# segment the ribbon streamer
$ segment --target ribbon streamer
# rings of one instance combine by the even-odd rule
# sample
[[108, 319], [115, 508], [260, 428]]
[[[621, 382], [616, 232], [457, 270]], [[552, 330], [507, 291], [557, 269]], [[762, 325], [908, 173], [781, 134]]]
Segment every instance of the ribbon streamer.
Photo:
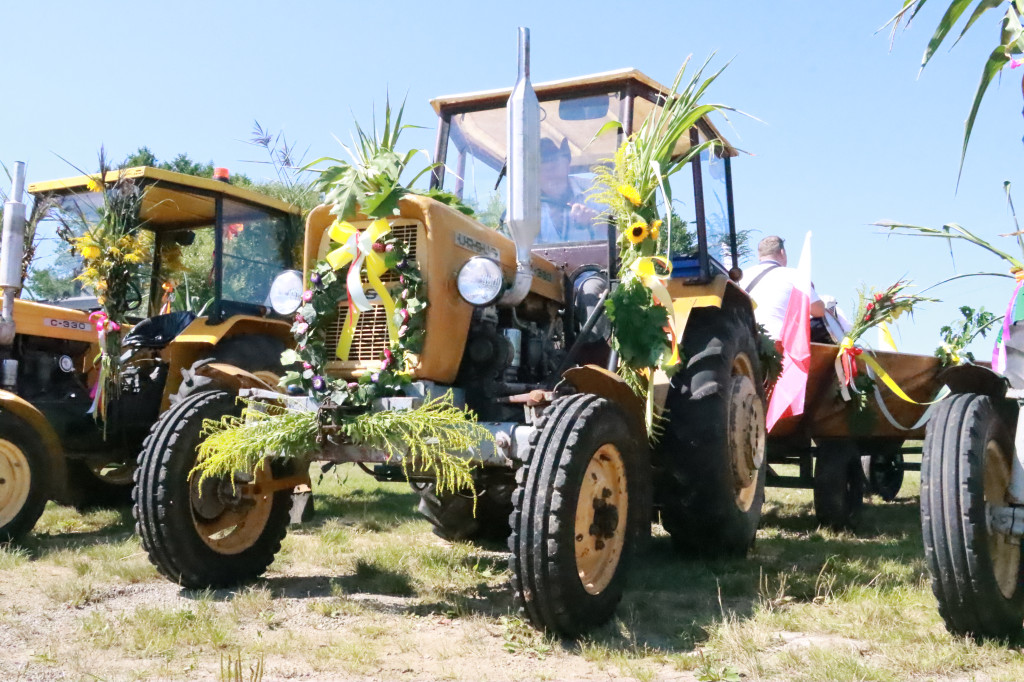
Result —
[[120, 325], [110, 319], [105, 311], [95, 311], [89, 315], [89, 321], [94, 323], [98, 338], [98, 343], [100, 350], [100, 372], [96, 383], [91, 392], [93, 401], [86, 414], [99, 414], [102, 420], [106, 420], [106, 381], [109, 370], [109, 354], [106, 347], [106, 333], [120, 331]]
[[[666, 282], [671, 277], [672, 265], [665, 257], [656, 256], [639, 258], [630, 265], [630, 269], [651, 292], [654, 300], [668, 311], [668, 325], [664, 328], [670, 339], [671, 355], [665, 366], [670, 367], [679, 363], [678, 336], [674, 327], [674, 322], [672, 298], [666, 287]], [[657, 273], [656, 264], [666, 272], [662, 276]]]
[[1005, 345], [1006, 341], [1009, 337], [1012, 324], [1012, 320], [1016, 305], [1017, 298], [1024, 283], [1024, 271], [1016, 270], [1012, 273], [1017, 281], [1003, 318], [1003, 323], [1001, 333], [997, 339], [993, 350], [992, 361], [992, 370], [1000, 374], [1004, 373], [1006, 369], [1006, 349]]
[[835, 369], [842, 397], [847, 402], [851, 399], [850, 390], [859, 393], [854, 383], [855, 378], [857, 374], [856, 357], [862, 354], [862, 349], [856, 346], [850, 337], [844, 337], [842, 341], [834, 362]]
[[390, 232], [390, 225], [384, 218], [373, 221], [364, 231], [344, 221], [336, 220], [329, 230], [330, 239], [342, 245], [327, 254], [326, 259], [335, 271], [349, 265], [346, 280], [346, 290], [348, 305], [348, 313], [336, 349], [336, 356], [343, 361], [348, 359], [359, 313], [369, 311], [372, 307], [361, 282], [361, 275], [364, 263], [368, 281], [372, 289], [377, 293], [386, 312], [386, 321], [389, 337], [392, 342], [398, 342], [397, 326], [394, 320], [395, 306], [394, 300], [380, 278], [388, 269], [385, 257], [373, 250], [373, 243]]

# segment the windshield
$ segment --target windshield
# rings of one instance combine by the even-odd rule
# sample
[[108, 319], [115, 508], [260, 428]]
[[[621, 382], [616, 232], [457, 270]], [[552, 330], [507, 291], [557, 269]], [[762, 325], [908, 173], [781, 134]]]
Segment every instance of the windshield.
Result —
[[[541, 101], [541, 175], [540, 179], [542, 203], [540, 244], [603, 240], [607, 239], [607, 223], [599, 217], [605, 208], [589, 194], [594, 179], [593, 166], [610, 161], [618, 144], [618, 137], [612, 132], [594, 139], [604, 123], [623, 118], [623, 106], [617, 93], [610, 93]], [[444, 187], [476, 210], [478, 219], [485, 224], [507, 233], [503, 225], [506, 210], [507, 184], [501, 173], [506, 154], [507, 109], [503, 107], [455, 114], [451, 117]]]
[[267, 299], [273, 279], [283, 271], [290, 268], [292, 248], [288, 218], [284, 215], [270, 212], [248, 204], [228, 199], [223, 199], [223, 262], [222, 295], [223, 300], [260, 305], [269, 305]]

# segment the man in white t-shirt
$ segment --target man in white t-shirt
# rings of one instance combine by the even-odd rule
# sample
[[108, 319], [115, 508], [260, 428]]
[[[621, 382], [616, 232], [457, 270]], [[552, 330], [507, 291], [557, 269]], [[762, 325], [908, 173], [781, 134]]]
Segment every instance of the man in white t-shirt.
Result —
[[[759, 264], [746, 270], [739, 284], [756, 301], [755, 316], [757, 322], [763, 325], [773, 339], [779, 339], [787, 310], [791, 292], [796, 282], [797, 270], [787, 267], [788, 261], [782, 238], [775, 236], [767, 236], [758, 243]], [[821, 319], [825, 314], [825, 307], [812, 285], [810, 295], [810, 312], [812, 319], [812, 341], [832, 343], [831, 339], [826, 340], [827, 332]], [[820, 327], [825, 336], [816, 333], [816, 327]], [[819, 318], [815, 326], [815, 318]]]

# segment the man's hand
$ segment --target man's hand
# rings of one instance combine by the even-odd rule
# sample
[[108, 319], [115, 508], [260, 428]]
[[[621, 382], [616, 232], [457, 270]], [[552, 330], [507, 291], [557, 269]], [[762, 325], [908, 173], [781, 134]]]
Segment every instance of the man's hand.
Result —
[[572, 203], [570, 206], [570, 218], [578, 225], [590, 226], [597, 214], [594, 210], [581, 203]]

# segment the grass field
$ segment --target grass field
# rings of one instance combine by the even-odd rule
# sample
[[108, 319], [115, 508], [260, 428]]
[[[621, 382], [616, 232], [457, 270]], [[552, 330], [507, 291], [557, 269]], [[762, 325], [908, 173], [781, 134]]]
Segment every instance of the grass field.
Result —
[[917, 505], [918, 479], [912, 472], [897, 502], [870, 504], [857, 534], [818, 530], [808, 491], [770, 490], [757, 543], [748, 559], [707, 563], [679, 558], [661, 528], [631, 574], [631, 586], [615, 621], [579, 641], [562, 641], [539, 634], [512, 612], [504, 547], [443, 543], [413, 511], [416, 499], [406, 485], [378, 483], [351, 467], [316, 484], [318, 512], [314, 522], [292, 530], [266, 579], [235, 591], [185, 591], [158, 576], [134, 536], [128, 511], [77, 512], [51, 504], [25, 547], [0, 549], [0, 680], [255, 679], [262, 665], [262, 679], [367, 679], [908, 680], [1024, 680], [1024, 658], [1014, 643], [975, 643], [945, 633], [931, 593], [922, 554]]

